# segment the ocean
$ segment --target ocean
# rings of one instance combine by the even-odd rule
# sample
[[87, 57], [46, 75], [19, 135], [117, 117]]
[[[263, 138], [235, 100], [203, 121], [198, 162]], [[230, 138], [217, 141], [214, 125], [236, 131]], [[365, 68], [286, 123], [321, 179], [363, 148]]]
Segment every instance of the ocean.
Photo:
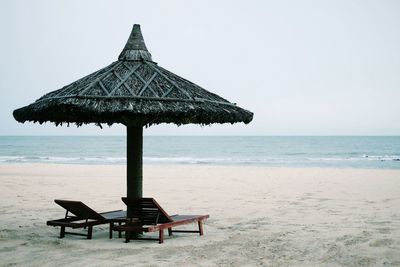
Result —
[[[330, 137], [326, 136], [293, 136], [289, 137], [257, 136], [144, 136], [144, 163], [171, 164], [201, 164], [224, 165], [252, 165], [286, 167], [325, 167], [358, 168], [400, 169], [400, 136], [375, 136], [371, 137], [341, 136]], [[126, 164], [126, 136], [0, 136], [0, 163], [56, 163], [79, 164]]]

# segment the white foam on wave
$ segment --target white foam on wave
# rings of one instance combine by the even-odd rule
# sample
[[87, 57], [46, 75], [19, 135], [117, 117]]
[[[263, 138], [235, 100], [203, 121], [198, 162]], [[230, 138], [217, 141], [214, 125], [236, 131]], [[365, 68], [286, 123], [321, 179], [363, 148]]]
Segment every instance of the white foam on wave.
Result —
[[[229, 165], [234, 164], [255, 164], [260, 165], [281, 164], [286, 165], [313, 162], [329, 163], [330, 162], [335, 163], [377, 161], [381, 162], [386, 161], [395, 161], [400, 163], [400, 156], [392, 155], [371, 155], [373, 156], [363, 155], [364, 156], [352, 157], [298, 157], [294, 158], [290, 157], [265, 157], [255, 158], [211, 157], [195, 158], [197, 157], [144, 157], [144, 163], [181, 164], [225, 164]], [[80, 157], [40, 156], [0, 156], [0, 163], [56, 163], [79, 164], [126, 164], [126, 157]]]
[[381, 161], [400, 161], [400, 155], [363, 155], [363, 158], [367, 160], [372, 160], [372, 161], [376, 160]]

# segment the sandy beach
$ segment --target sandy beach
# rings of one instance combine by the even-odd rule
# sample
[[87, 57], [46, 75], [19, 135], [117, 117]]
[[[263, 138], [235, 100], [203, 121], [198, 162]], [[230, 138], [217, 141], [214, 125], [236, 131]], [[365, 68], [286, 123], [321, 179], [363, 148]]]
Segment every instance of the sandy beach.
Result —
[[64, 217], [64, 210], [53, 202], [55, 198], [80, 200], [99, 212], [125, 208], [119, 197], [125, 196], [125, 165], [67, 165], [45, 164], [1, 164], [0, 169], [0, 266], [125, 266], [129, 265], [142, 266], [379, 266], [400, 266], [400, 170], [297, 168], [279, 168], [244, 166], [180, 165], [144, 165], [144, 196], [155, 198], [170, 214], [181, 213], [211, 214], [205, 225], [205, 235], [179, 234], [166, 238], [162, 245], [152, 241], [132, 241], [127, 244], [117, 237], [109, 241], [107, 225], [94, 227], [93, 241], [77, 236], [67, 236], [63, 239], [58, 239], [59, 229], [46, 226], [46, 220]]

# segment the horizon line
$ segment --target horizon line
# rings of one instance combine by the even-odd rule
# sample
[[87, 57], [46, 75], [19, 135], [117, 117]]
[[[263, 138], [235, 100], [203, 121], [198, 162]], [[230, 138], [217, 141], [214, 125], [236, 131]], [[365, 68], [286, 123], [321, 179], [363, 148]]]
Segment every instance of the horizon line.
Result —
[[[367, 134], [363, 135], [357, 134], [345, 134], [329, 135], [331, 134], [323, 135], [312, 135], [314, 134], [306, 135], [255, 135], [251, 134], [247, 135], [218, 135], [220, 134], [212, 135], [195, 135], [191, 134], [185, 135], [164, 135], [152, 134], [148, 135], [144, 134], [143, 136], [154, 137], [400, 137], [400, 134], [383, 134], [379, 135]], [[4, 135], [0, 134], [0, 137], [126, 137], [126, 135], [114, 135], [110, 134], [104, 135], [95, 135], [91, 134], [85, 135], [74, 135], [76, 134], [69, 135], [62, 134], [60, 135], [56, 134], [56, 135], [52, 134], [34, 135]]]

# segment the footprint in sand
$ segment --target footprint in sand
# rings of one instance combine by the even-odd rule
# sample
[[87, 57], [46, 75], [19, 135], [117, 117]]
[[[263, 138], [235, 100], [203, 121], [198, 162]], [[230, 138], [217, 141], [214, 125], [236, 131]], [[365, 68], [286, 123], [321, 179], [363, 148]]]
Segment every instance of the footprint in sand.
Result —
[[345, 235], [336, 239], [337, 241], [342, 242], [343, 242], [345, 246], [349, 246], [356, 245], [362, 243], [368, 242], [370, 239], [371, 235], [372, 234], [366, 231], [362, 231], [360, 234], [354, 235]]
[[383, 228], [376, 228], [375, 230], [382, 234], [386, 234], [390, 233], [393, 229], [394, 228], [385, 227], [381, 227]]
[[312, 199], [313, 195], [312, 193], [306, 193], [302, 195], [300, 199], [301, 200], [307, 200]]
[[390, 239], [379, 239], [372, 241], [369, 245], [369, 246], [374, 247], [387, 247], [393, 244], [394, 244], [394, 240]]

